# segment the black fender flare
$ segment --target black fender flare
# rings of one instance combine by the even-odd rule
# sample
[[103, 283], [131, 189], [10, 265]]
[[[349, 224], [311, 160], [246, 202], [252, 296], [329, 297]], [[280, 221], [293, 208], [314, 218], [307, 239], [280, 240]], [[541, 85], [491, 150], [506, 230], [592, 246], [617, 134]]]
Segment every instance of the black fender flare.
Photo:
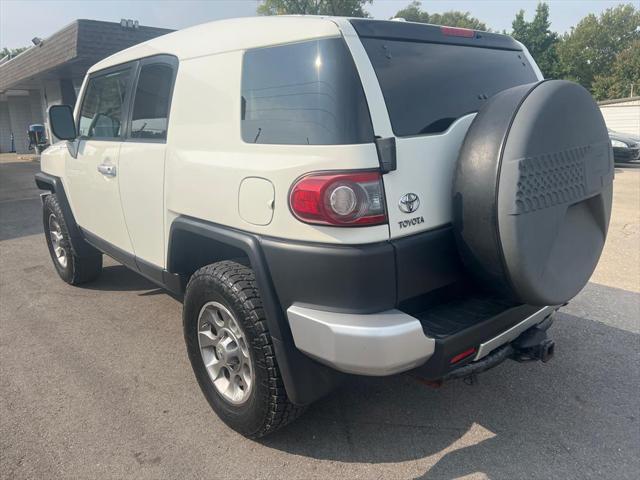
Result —
[[211, 240], [213, 248], [221, 243], [240, 250], [245, 253], [255, 274], [276, 356], [286, 390], [290, 400], [297, 405], [309, 404], [327, 394], [340, 383], [343, 375], [315, 361], [298, 350], [295, 346], [289, 325], [276, 293], [271, 277], [269, 268], [264, 256], [260, 237], [254, 234], [185, 216], [180, 216], [172, 222], [170, 229], [167, 258], [167, 268], [170, 273], [176, 274], [181, 272], [174, 271], [172, 256], [174, 244], [179, 232], [187, 232]]
[[97, 250], [86, 242], [84, 237], [76, 221], [69, 203], [62, 181], [59, 177], [48, 174], [44, 172], [39, 172], [35, 174], [35, 182], [38, 188], [55, 194], [63, 213], [65, 222], [67, 226], [73, 247], [79, 256], [84, 256], [96, 255]]

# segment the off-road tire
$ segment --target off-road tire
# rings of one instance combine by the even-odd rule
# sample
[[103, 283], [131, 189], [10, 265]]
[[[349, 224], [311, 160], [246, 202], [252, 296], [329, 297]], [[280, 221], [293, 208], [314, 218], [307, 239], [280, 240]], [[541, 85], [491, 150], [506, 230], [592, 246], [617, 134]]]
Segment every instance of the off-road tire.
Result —
[[[56, 270], [60, 277], [66, 282], [72, 285], [79, 285], [93, 280], [99, 276], [102, 270], [102, 254], [96, 250], [94, 254], [79, 256], [77, 247], [72, 240], [69, 234], [69, 230], [63, 213], [55, 194], [49, 194], [44, 198], [43, 207], [43, 223], [45, 236], [50, 255]], [[62, 236], [60, 245], [64, 248], [67, 254], [67, 261], [65, 266], [61, 265], [57, 258], [54, 248], [51, 234], [49, 221], [52, 214], [59, 225]], [[78, 238], [76, 241], [84, 241]]]
[[[292, 422], [304, 411], [304, 407], [295, 405], [288, 399], [277, 362], [262, 303], [253, 271], [249, 268], [233, 261], [223, 261], [200, 268], [192, 275], [186, 289], [183, 312], [184, 334], [189, 358], [197, 380], [209, 404], [219, 417], [230, 427], [246, 437], [253, 438], [260, 438]], [[217, 302], [225, 306], [234, 316], [246, 339], [255, 375], [254, 385], [246, 402], [240, 405], [234, 405], [224, 399], [218, 392], [206, 371], [200, 350], [198, 338], [198, 322], [201, 309], [207, 302]]]

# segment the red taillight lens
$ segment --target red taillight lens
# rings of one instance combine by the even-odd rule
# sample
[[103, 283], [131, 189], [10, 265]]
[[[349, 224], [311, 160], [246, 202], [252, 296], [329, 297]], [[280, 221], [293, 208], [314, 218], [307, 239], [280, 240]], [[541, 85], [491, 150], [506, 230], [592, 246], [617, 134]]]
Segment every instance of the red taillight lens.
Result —
[[440, 28], [443, 35], [469, 38], [473, 38], [475, 35], [475, 31], [467, 28], [451, 27], [444, 26]]
[[294, 184], [290, 194], [290, 209], [299, 220], [308, 223], [342, 226], [367, 226], [383, 224], [387, 222], [383, 190], [381, 177], [379, 172], [354, 172], [335, 174], [311, 174], [301, 178]]
[[472, 347], [456, 355], [450, 360], [450, 364], [454, 364], [459, 362], [469, 357], [475, 353], [476, 353], [477, 349], [474, 347]]

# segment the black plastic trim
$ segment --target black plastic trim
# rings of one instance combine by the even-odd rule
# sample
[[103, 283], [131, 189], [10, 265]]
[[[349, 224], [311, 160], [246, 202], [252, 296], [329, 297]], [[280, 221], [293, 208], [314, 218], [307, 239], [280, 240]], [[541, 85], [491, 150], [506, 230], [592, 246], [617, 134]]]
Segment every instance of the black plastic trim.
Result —
[[440, 228], [390, 241], [395, 249], [397, 277], [397, 299], [398, 303], [452, 284], [465, 278], [463, 267], [456, 248], [453, 227], [449, 224]]
[[180, 273], [174, 271], [173, 253], [178, 232], [187, 232], [211, 240], [211, 248], [216, 248], [221, 244], [237, 248], [245, 253], [255, 274], [262, 300], [267, 322], [285, 387], [290, 400], [294, 403], [302, 405], [310, 403], [327, 394], [339, 384], [344, 376], [338, 372], [318, 363], [302, 353], [295, 346], [291, 332], [281, 304], [275, 291], [269, 267], [264, 255], [260, 237], [250, 233], [183, 216], [174, 220], [171, 226], [167, 262], [170, 273]]
[[377, 137], [375, 141], [380, 167], [382, 174], [397, 170], [396, 140], [395, 137], [381, 138]]
[[[415, 370], [420, 377], [430, 380], [437, 380], [444, 377], [455, 368], [457, 368], [462, 364], [451, 365], [450, 361], [456, 355], [472, 347], [476, 347], [505, 331], [540, 310], [540, 306], [520, 305], [509, 309], [500, 314], [478, 323], [459, 332], [437, 340], [434, 353], [426, 363]], [[469, 361], [474, 357], [470, 356]]]
[[280, 303], [285, 310], [294, 303], [313, 308], [345, 313], [371, 313], [393, 308], [396, 303], [396, 277], [394, 253], [391, 243], [385, 242], [363, 245], [330, 245], [287, 241], [263, 237], [260, 241]]
[[406, 41], [448, 44], [485, 48], [521, 51], [522, 47], [510, 36], [486, 32], [476, 31], [473, 37], [448, 36], [443, 34], [440, 26], [430, 25], [412, 22], [406, 22], [360, 19], [351, 19], [350, 22], [359, 36], [364, 37]]
[[172, 274], [162, 268], [148, 262], [108, 242], [94, 234], [80, 227], [81, 232], [85, 240], [95, 248], [114, 259], [125, 266], [146, 278], [160, 287], [175, 295], [180, 296], [184, 293], [184, 287], [187, 281], [180, 274]]
[[71, 240], [78, 255], [83, 256], [87, 255], [92, 255], [96, 253], [88, 244], [84, 242], [84, 238], [77, 224], [66, 195], [62, 182], [60, 178], [43, 172], [37, 172], [35, 175], [35, 182], [38, 188], [42, 190], [47, 190], [55, 194], [62, 210]]

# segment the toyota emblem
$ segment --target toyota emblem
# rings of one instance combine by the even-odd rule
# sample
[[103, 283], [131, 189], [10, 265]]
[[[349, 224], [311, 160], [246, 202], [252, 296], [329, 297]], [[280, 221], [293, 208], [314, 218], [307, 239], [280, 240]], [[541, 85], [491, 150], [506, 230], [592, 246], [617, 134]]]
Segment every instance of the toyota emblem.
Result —
[[405, 213], [413, 213], [419, 208], [420, 202], [418, 195], [414, 193], [407, 193], [400, 198], [399, 205], [400, 210]]

